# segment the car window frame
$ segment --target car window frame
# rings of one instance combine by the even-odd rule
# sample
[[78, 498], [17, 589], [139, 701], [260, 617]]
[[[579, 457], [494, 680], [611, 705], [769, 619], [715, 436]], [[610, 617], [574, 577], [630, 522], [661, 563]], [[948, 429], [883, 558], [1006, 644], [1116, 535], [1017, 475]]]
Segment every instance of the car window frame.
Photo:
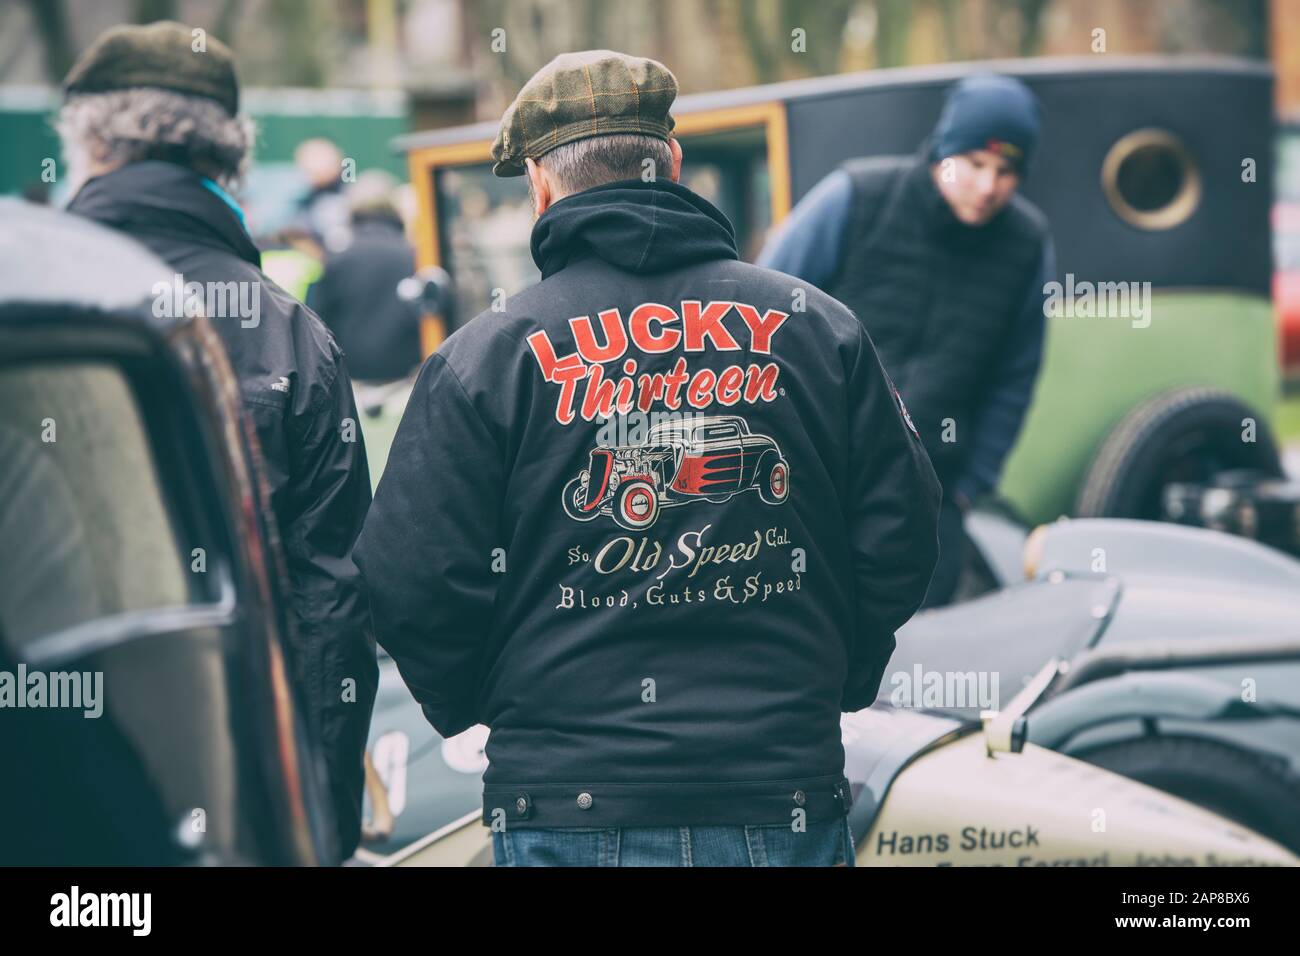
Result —
[[[79, 309], [62, 309], [62, 315], [46, 316], [47, 325], [4, 329], [6, 348], [0, 351], [0, 374], [13, 367], [102, 365], [119, 374], [132, 399], [157, 482], [161, 507], [178, 547], [177, 556], [185, 573], [187, 603], [109, 613], [41, 636], [11, 649], [15, 657], [33, 667], [54, 668], [130, 641], [175, 632], [230, 626], [235, 622], [239, 600], [236, 579], [237, 550], [231, 526], [224, 516], [224, 499], [212, 469], [196, 467], [195, 462], [211, 462], [213, 451], [206, 446], [192, 388], [164, 347], [140, 328], [104, 323], [102, 318]], [[193, 541], [203, 541], [206, 571], [200, 574], [190, 570]]]

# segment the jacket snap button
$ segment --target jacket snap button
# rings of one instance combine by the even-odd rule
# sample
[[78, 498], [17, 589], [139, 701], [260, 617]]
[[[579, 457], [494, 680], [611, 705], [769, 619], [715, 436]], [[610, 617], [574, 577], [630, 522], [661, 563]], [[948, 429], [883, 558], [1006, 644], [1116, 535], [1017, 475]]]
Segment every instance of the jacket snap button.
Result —
[[588, 792], [582, 792], [577, 799], [577, 804], [580, 809], [587, 810], [593, 805], [593, 797]]
[[806, 802], [806, 797], [804, 791], [798, 790], [794, 793], [793, 798], [794, 802], [799, 806], [804, 806]]
[[515, 802], [515, 807], [518, 814], [522, 815], [526, 813], [529, 806], [529, 802], [526, 795], [520, 795]]

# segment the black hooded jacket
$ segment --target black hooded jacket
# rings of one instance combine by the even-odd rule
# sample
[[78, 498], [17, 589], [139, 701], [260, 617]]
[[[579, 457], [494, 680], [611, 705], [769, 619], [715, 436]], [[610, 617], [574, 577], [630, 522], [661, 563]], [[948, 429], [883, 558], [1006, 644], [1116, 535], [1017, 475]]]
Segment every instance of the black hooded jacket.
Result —
[[679, 184], [615, 182], [559, 200], [536, 222], [531, 246], [544, 280], [456, 331], [422, 368], [357, 548], [380, 643], [389, 651], [430, 722], [445, 736], [488, 725], [483, 822], [519, 826], [626, 826], [789, 823], [796, 810], [826, 820], [848, 810], [839, 715], [872, 703], [899, 628], [922, 601], [936, 558], [938, 481], [860, 323], [838, 302], [791, 277], [738, 262], [731, 225], [717, 209]]
[[266, 479], [290, 577], [288, 587], [295, 626], [295, 668], [314, 731], [324, 746], [342, 857], [350, 856], [359, 841], [362, 808], [363, 756], [378, 679], [375, 645], [357, 572], [350, 553], [371, 499], [368, 467], [350, 382], [339, 348], [318, 317], [260, 272], [260, 255], [232, 207], [192, 171], [173, 163], [145, 160], [88, 181], [75, 196], [68, 210], [120, 230], [145, 244], [178, 272], [178, 288], [160, 294], [156, 308], [182, 308], [189, 295], [184, 283], [200, 283], [208, 318], [226, 348], [260, 444], [262, 473]]

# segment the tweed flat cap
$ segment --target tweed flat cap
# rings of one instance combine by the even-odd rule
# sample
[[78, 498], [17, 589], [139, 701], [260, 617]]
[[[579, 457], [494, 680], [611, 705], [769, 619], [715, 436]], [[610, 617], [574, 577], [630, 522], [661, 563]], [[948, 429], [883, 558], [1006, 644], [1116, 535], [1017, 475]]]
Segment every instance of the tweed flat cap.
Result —
[[677, 80], [662, 63], [603, 49], [558, 55], [527, 82], [505, 112], [492, 149], [494, 175], [504, 177], [524, 175], [524, 158], [537, 159], [556, 147], [588, 137], [622, 133], [636, 133], [667, 140], [675, 124], [668, 111], [677, 95]]
[[72, 66], [63, 84], [65, 98], [81, 93], [96, 93], [135, 87], [153, 87], [216, 100], [233, 117], [238, 111], [238, 84], [231, 49], [217, 39], [204, 35], [201, 44], [190, 27], [171, 21], [160, 21], [144, 26], [125, 25], [110, 28], [93, 41]]

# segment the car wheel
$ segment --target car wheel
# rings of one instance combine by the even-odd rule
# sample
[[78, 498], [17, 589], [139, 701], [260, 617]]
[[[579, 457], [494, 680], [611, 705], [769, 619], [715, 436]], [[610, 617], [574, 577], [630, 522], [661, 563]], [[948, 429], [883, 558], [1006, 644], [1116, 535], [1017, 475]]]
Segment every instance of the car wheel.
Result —
[[[1161, 519], [1163, 489], [1172, 482], [1212, 483], [1216, 474], [1243, 469], [1258, 471], [1263, 478], [1284, 476], [1276, 445], [1259, 415], [1239, 399], [1220, 389], [1195, 387], [1177, 389], [1153, 398], [1130, 412], [1103, 441], [1081, 483], [1075, 507], [1076, 516]], [[1254, 441], [1242, 441], [1244, 418], [1258, 423]]]
[[789, 495], [789, 465], [784, 459], [774, 456], [761, 463], [758, 473], [758, 485], [760, 496], [765, 503], [775, 505], [783, 503]]
[[1090, 749], [1074, 755], [1095, 765], [1159, 789], [1235, 821], [1296, 852], [1300, 852], [1300, 790], [1284, 769], [1277, 769], [1259, 755], [1228, 744], [1200, 738], [1153, 736]]
[[580, 478], [575, 477], [566, 484], [562, 493], [564, 510], [569, 517], [579, 521], [590, 521], [599, 515], [600, 511], [599, 507], [587, 511], [582, 509], [582, 500], [585, 496]]
[[615, 495], [613, 514], [616, 522], [622, 527], [632, 531], [642, 530], [654, 524], [657, 519], [659, 508], [657, 492], [649, 482], [642, 480], [633, 480], [620, 485]]

